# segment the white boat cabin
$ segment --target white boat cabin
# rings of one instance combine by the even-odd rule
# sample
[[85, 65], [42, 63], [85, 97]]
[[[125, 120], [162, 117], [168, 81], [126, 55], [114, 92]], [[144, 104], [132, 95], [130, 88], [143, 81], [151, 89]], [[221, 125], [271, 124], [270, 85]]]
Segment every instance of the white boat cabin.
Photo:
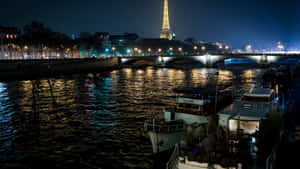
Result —
[[249, 92], [244, 94], [241, 100], [237, 100], [232, 104], [226, 108], [222, 111], [218, 113], [219, 117], [219, 125], [234, 134], [239, 129], [245, 134], [252, 134], [259, 130], [260, 121], [266, 118], [269, 113], [273, 111], [277, 111], [279, 107], [277, 100], [275, 96], [274, 90], [270, 89], [260, 88], [253, 88]]
[[207, 117], [209, 113], [206, 111], [206, 107], [210, 102], [210, 100], [199, 99], [189, 98], [185, 98], [179, 97], [178, 99], [177, 97], [176, 105], [175, 109], [171, 111], [167, 110], [164, 111], [164, 118], [166, 122], [176, 121], [178, 120], [182, 120], [187, 124], [198, 123], [202, 124], [203, 123], [208, 123], [208, 117]]

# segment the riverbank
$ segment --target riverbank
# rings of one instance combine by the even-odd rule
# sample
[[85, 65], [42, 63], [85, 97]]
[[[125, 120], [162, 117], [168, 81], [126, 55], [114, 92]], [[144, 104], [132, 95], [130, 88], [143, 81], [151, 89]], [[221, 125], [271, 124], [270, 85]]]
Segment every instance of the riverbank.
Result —
[[87, 73], [100, 71], [117, 69], [120, 67], [118, 58], [96, 59], [91, 58], [87, 59], [67, 59], [33, 60], [0, 60], [0, 79], [4, 80], [5, 79], [25, 79], [39, 77], [50, 77], [55, 76], [72, 74], [81, 73]]

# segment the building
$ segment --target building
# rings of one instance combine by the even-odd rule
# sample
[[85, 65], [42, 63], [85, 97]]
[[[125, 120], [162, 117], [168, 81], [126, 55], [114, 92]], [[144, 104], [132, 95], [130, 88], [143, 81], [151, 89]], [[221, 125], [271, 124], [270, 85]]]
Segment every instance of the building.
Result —
[[0, 25], [0, 36], [1, 40], [6, 41], [13, 40], [18, 38], [20, 34], [20, 30], [18, 28], [14, 27], [1, 27]]
[[133, 53], [133, 51], [132, 49], [134, 45], [139, 38], [139, 37], [137, 34], [133, 33], [125, 33], [122, 35], [110, 35], [109, 38], [109, 44], [105, 45], [108, 46], [110, 46], [110, 48], [107, 48], [106, 51], [118, 56], [123, 55], [128, 55]]
[[164, 0], [164, 5], [163, 18], [163, 22], [161, 32], [160, 38], [163, 39], [167, 39], [171, 40], [173, 39], [173, 35], [174, 35], [170, 29], [169, 15], [168, 4], [168, 0]]
[[15, 44], [20, 35], [20, 31], [18, 28], [14, 27], [1, 27], [0, 25], [0, 58], [4, 58], [6, 59], [11, 58], [18, 55], [17, 53], [18, 49], [18, 46], [16, 45]]
[[[140, 39], [136, 40], [136, 42], [133, 47], [136, 49], [140, 50], [142, 55], [172, 55], [187, 54], [193, 51], [192, 45], [190, 45], [182, 41], [175, 40], [161, 39], [157, 38], [159, 39]], [[136, 53], [134, 54], [138, 54], [140, 53]]]

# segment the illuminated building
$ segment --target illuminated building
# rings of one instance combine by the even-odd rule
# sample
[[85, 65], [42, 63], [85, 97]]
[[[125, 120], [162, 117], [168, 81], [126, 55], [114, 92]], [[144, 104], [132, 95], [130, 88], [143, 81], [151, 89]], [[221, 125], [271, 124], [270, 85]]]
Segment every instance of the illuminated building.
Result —
[[172, 40], [173, 38], [173, 34], [171, 30], [170, 29], [169, 15], [168, 6], [168, 0], [164, 0], [164, 5], [163, 18], [163, 22], [160, 38], [163, 39], [167, 39]]
[[0, 27], [0, 57], [5, 57], [9, 56], [10, 57], [17, 56], [17, 48], [16, 41], [19, 37], [20, 33], [20, 31], [18, 28], [12, 27]]
[[20, 34], [20, 30], [18, 28], [12, 27], [0, 27], [0, 38], [3, 40], [12, 40], [18, 38]]
[[[139, 39], [139, 36], [137, 34], [131, 33], [126, 33], [122, 35], [110, 35], [109, 40], [110, 45], [114, 47], [115, 49], [115, 51], [113, 51], [117, 54], [118, 53], [123, 55], [128, 54], [127, 50], [128, 48], [132, 48], [137, 40]], [[134, 52], [138, 52], [138, 48], [136, 46], [135, 48], [137, 49], [133, 50]]]

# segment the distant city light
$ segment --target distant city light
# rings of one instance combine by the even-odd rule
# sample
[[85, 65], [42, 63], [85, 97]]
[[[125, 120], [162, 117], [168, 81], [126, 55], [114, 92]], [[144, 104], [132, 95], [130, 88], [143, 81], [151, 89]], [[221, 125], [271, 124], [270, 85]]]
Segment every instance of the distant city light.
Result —
[[277, 43], [277, 48], [281, 50], [283, 50], [285, 48], [283, 44], [280, 42]]
[[247, 52], [252, 51], [252, 46], [251, 45], [247, 45], [246, 47], [246, 51], [249, 51]]

